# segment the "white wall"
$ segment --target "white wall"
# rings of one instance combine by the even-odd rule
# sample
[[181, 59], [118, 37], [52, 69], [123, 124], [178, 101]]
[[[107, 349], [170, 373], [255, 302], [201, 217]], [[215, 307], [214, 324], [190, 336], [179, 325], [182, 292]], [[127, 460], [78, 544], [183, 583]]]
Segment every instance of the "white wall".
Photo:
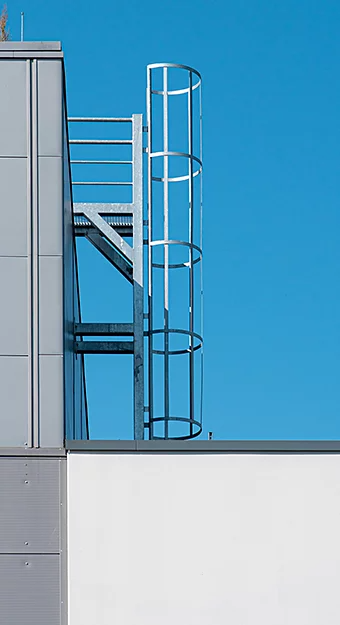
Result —
[[69, 625], [340, 625], [340, 455], [248, 454], [88, 454], [74, 452], [68, 456], [69, 572]]

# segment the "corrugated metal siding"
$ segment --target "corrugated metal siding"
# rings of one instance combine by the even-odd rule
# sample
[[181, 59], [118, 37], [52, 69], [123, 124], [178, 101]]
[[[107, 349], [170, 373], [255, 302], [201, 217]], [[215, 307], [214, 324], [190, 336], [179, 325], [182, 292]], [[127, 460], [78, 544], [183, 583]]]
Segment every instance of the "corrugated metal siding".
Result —
[[57, 553], [60, 549], [60, 460], [54, 459], [0, 458], [0, 553], [4, 554], [17, 553]]
[[60, 557], [56, 555], [0, 555], [0, 622], [4, 625], [19, 625], [23, 623], [27, 625], [60, 625], [61, 619], [60, 574]]
[[65, 595], [66, 522], [64, 510], [66, 503], [65, 480], [66, 458], [8, 457], [0, 457], [0, 625], [59, 625], [64, 622], [66, 599]]

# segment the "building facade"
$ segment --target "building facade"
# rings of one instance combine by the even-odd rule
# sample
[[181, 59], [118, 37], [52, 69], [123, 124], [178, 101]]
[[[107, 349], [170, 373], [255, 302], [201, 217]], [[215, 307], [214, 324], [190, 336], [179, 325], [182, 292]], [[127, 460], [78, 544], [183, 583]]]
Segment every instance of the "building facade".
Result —
[[[0, 264], [1, 303], [0, 310], [0, 622], [6, 625], [174, 625], [268, 625], [338, 625], [340, 617], [339, 583], [340, 579], [340, 444], [336, 442], [256, 442], [144, 440], [143, 370], [142, 351], [144, 326], [141, 266], [132, 263], [143, 256], [143, 233], [142, 190], [142, 116], [122, 121], [132, 123], [132, 186], [132, 203], [119, 205], [125, 220], [105, 220], [88, 205], [77, 208], [73, 205], [63, 59], [60, 43], [0, 43], [0, 189], [1, 193]], [[134, 357], [136, 441], [89, 441], [83, 353], [93, 350], [130, 353]], [[134, 324], [97, 324], [95, 332], [132, 337], [128, 342], [80, 342], [95, 329], [81, 323], [74, 230], [75, 224], [135, 287]], [[189, 329], [181, 334], [190, 341], [172, 350], [168, 342], [171, 325], [160, 331], [156, 326], [150, 332], [164, 335], [164, 342], [150, 356], [151, 367], [156, 354], [165, 361], [177, 352], [189, 359], [192, 373], [202, 341], [190, 316]], [[200, 395], [190, 402], [189, 416], [172, 418], [165, 392], [165, 413], [149, 422], [149, 431], [162, 420], [166, 433], [182, 419], [189, 428], [189, 437], [201, 431], [201, 420], [195, 417]], [[174, 176], [190, 184], [201, 174], [201, 160], [190, 151], [178, 155], [189, 159], [189, 174]], [[191, 269], [201, 260], [201, 248], [192, 240], [184, 243], [189, 249]], [[167, 210], [169, 171], [151, 181], [163, 183], [162, 201]], [[154, 267], [170, 274], [165, 250], [163, 260], [155, 259]], [[174, 261], [174, 268], [187, 269], [187, 257]], [[133, 232], [134, 246], [125, 245], [120, 238]], [[161, 94], [167, 101], [167, 64]], [[188, 101], [199, 83], [193, 84], [191, 68]], [[149, 138], [148, 158], [158, 157]], [[160, 152], [167, 169], [168, 148]], [[94, 228], [104, 231], [106, 243], [101, 240]], [[168, 246], [162, 238], [149, 244]]]

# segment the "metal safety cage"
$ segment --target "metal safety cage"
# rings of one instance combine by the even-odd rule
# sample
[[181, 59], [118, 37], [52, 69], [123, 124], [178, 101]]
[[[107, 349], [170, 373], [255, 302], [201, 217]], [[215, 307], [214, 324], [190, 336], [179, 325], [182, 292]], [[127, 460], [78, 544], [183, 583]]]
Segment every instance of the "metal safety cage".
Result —
[[148, 65], [147, 70], [148, 172], [148, 346], [148, 418], [150, 439], [190, 439], [198, 436], [202, 431], [203, 358], [202, 303], [203, 294], [202, 279], [202, 114], [201, 75], [195, 70], [188, 66], [166, 63]]

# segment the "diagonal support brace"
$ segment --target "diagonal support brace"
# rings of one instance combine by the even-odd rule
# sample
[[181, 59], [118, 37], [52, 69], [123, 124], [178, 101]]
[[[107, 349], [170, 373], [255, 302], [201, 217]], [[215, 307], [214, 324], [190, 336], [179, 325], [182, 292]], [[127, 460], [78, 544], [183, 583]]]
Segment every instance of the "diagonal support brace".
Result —
[[102, 218], [97, 209], [94, 208], [95, 205], [89, 205], [83, 204], [81, 212], [77, 212], [77, 214], [81, 214], [91, 222], [107, 239], [117, 250], [121, 254], [130, 262], [133, 263], [133, 248]]
[[87, 238], [94, 246], [97, 250], [101, 252], [104, 257], [111, 262], [120, 273], [132, 284], [133, 282], [133, 270], [132, 265], [128, 263], [122, 255], [117, 252], [115, 248], [111, 245], [97, 232], [90, 232], [90, 230], [87, 234]]

